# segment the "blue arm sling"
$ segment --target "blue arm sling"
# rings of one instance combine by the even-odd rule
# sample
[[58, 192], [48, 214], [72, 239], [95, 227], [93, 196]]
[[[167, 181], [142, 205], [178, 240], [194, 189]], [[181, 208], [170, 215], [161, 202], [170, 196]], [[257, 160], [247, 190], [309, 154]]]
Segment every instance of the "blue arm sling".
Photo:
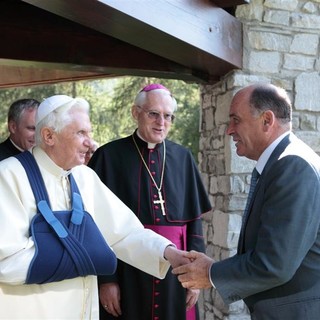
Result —
[[30, 233], [34, 241], [36, 251], [28, 270], [26, 284], [40, 284], [59, 281], [72, 278], [90, 275], [110, 275], [115, 272], [117, 264], [117, 259], [114, 253], [105, 240], [90, 214], [84, 211], [81, 195], [72, 174], [69, 175], [70, 187], [72, 198], [72, 211], [52, 211], [44, 182], [38, 166], [33, 156], [30, 152], [26, 151], [15, 156], [25, 168], [37, 205], [37, 212], [31, 222], [30, 229]]

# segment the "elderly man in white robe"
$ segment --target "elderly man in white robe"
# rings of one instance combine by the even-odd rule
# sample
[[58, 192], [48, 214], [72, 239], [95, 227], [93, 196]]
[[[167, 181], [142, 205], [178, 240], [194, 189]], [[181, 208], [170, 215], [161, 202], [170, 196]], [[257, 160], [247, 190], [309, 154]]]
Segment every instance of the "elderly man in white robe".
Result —
[[[36, 146], [28, 151], [40, 170], [48, 197], [46, 208], [51, 212], [72, 212], [72, 198], [70, 176], [72, 176], [77, 186], [84, 209], [101, 232], [101, 238], [105, 240], [117, 257], [129, 264], [159, 278], [164, 278], [170, 264], [176, 266], [186, 263], [186, 258], [166, 239], [149, 230], [144, 229], [136, 217], [100, 180], [93, 170], [84, 165], [85, 157], [91, 142], [91, 126], [89, 118], [89, 105], [86, 100], [57, 94], [45, 100], [40, 104], [36, 118]], [[97, 277], [100, 271], [92, 272], [96, 267], [79, 272], [77, 264], [70, 266], [70, 270], [63, 270], [67, 275], [60, 274], [60, 278], [49, 274], [52, 264], [62, 268], [56, 260], [56, 243], [46, 245], [46, 241], [36, 238], [32, 222], [35, 215], [39, 215], [39, 207], [29, 181], [26, 169], [16, 157], [10, 157], [0, 163], [0, 314], [0, 319], [99, 319]], [[100, 246], [96, 238], [97, 231], [87, 235], [88, 251]], [[63, 243], [66, 235], [61, 235], [58, 227], [57, 235], [50, 237], [61, 237], [56, 241]], [[60, 254], [64, 255], [68, 250], [62, 247]], [[71, 231], [64, 230], [69, 240]], [[79, 240], [80, 251], [85, 250]], [[42, 225], [48, 223], [43, 219]], [[91, 236], [94, 243], [90, 243]]]

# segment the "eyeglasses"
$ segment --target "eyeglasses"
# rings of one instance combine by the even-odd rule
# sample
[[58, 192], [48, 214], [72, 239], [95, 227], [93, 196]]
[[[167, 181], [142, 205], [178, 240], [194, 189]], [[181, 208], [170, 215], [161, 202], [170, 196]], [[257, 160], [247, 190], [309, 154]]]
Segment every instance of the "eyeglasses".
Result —
[[136, 106], [139, 108], [147, 114], [148, 118], [152, 119], [153, 120], [157, 120], [162, 116], [165, 121], [173, 123], [175, 118], [175, 116], [174, 115], [169, 113], [163, 114], [159, 112], [151, 110], [146, 110], [142, 107], [140, 106]]

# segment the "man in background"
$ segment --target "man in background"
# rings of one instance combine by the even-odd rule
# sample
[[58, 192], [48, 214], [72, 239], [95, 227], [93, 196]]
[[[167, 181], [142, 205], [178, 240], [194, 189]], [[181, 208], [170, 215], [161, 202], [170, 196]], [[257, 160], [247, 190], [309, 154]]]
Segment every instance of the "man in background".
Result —
[[87, 165], [91, 158], [93, 154], [97, 149], [99, 146], [97, 142], [93, 140], [92, 140], [89, 148], [87, 152], [86, 151], [85, 160], [84, 164]]
[[34, 99], [21, 99], [14, 102], [9, 108], [7, 121], [9, 136], [5, 141], [0, 144], [0, 160], [4, 159], [17, 154], [30, 148], [35, 145], [35, 119], [36, 111], [39, 105], [38, 101]]
[[[145, 227], [154, 231], [169, 239], [180, 249], [205, 251], [204, 241], [202, 231], [201, 214], [210, 210], [211, 206], [196, 165], [190, 151], [180, 145], [166, 139], [168, 133], [174, 120], [174, 113], [177, 107], [176, 101], [168, 89], [160, 84], [150, 84], [142, 89], [136, 97], [132, 109], [132, 115], [137, 124], [137, 130], [131, 135], [125, 138], [108, 143], [95, 151], [88, 165], [95, 170], [102, 180], [136, 215]], [[196, 304], [199, 294], [199, 290], [186, 290], [181, 286], [176, 277], [169, 272], [164, 280], [157, 279], [133, 267], [119, 261], [119, 266], [115, 275], [108, 277], [100, 277], [100, 299], [102, 306], [107, 305], [108, 309], [101, 308], [101, 319], [148, 320], [152, 319], [175, 320], [198, 319]]]

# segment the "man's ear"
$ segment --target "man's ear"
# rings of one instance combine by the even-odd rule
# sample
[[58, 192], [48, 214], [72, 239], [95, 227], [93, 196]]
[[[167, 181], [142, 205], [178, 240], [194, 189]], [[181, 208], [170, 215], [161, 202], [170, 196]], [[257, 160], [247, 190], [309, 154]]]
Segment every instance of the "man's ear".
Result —
[[267, 128], [273, 126], [275, 120], [275, 116], [273, 112], [270, 110], [268, 110], [264, 112], [263, 117], [263, 125]]
[[137, 108], [134, 104], [131, 109], [131, 111], [133, 119], [137, 121], [138, 120], [138, 116], [139, 112], [138, 113]]
[[16, 131], [17, 125], [15, 121], [11, 120], [8, 122], [8, 129], [11, 134], [14, 134]]
[[48, 127], [45, 127], [41, 129], [41, 133], [42, 139], [45, 144], [50, 146], [54, 145], [55, 141], [54, 134], [55, 136], [55, 131]]

